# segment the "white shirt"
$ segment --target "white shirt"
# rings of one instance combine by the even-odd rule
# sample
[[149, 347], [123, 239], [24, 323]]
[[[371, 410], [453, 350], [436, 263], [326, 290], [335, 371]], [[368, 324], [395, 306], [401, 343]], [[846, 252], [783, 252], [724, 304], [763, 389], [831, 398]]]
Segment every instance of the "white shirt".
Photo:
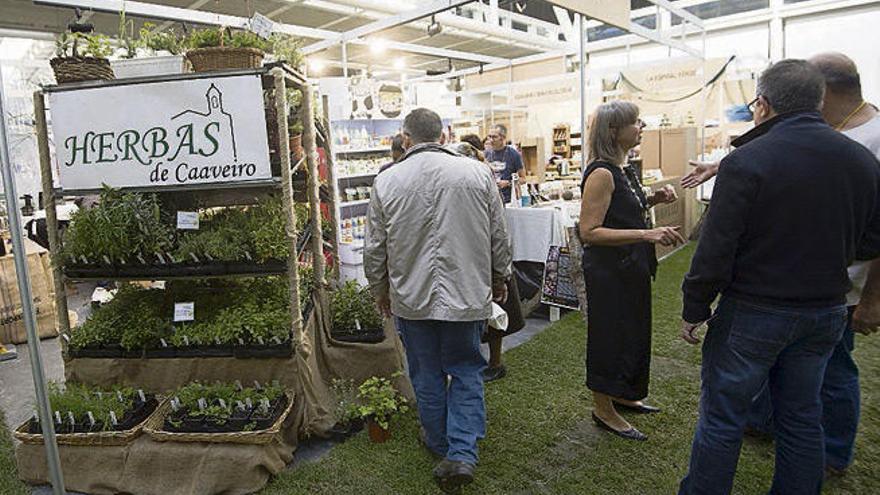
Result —
[[[876, 155], [880, 160], [880, 114], [878, 116], [867, 122], [857, 127], [842, 132], [847, 136], [863, 145]], [[847, 295], [847, 306], [853, 306], [858, 304], [866, 281], [868, 269], [871, 261], [856, 261], [849, 267], [848, 272], [853, 287]]]

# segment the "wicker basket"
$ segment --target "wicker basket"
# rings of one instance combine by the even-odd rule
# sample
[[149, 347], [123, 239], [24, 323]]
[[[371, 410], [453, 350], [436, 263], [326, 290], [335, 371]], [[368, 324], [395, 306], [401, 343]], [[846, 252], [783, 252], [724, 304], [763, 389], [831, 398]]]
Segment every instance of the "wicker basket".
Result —
[[258, 445], [265, 445], [272, 442], [280, 431], [284, 422], [292, 410], [294, 403], [294, 394], [289, 390], [286, 395], [289, 400], [288, 406], [271, 427], [263, 430], [234, 432], [212, 433], [195, 433], [189, 432], [183, 433], [163, 431], [164, 423], [171, 404], [167, 401], [160, 405], [156, 414], [150, 417], [144, 424], [144, 430], [152, 440], [159, 442], [194, 442], [217, 443], [228, 443]]
[[[155, 410], [143, 421], [129, 430], [86, 433], [56, 434], [57, 444], [73, 446], [121, 446], [129, 444], [142, 433], [144, 427], [162, 411], [167, 402], [166, 400], [159, 403]], [[25, 444], [38, 445], [44, 444], [43, 435], [28, 433], [29, 419], [14, 431], [14, 437]]]
[[108, 59], [91, 57], [57, 57], [50, 60], [50, 64], [54, 72], [55, 78], [58, 84], [96, 80], [114, 80], [115, 76]]
[[261, 50], [253, 48], [212, 47], [194, 49], [187, 51], [186, 56], [190, 62], [195, 72], [203, 72], [228, 69], [251, 69], [261, 67], [264, 54]]

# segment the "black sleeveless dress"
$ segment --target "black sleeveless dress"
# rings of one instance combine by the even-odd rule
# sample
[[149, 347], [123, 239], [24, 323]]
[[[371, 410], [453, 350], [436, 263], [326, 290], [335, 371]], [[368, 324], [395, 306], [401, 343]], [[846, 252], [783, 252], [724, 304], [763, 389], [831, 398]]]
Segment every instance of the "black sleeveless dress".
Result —
[[[652, 310], [651, 305], [651, 279], [656, 274], [657, 261], [653, 244], [644, 242], [620, 246], [594, 246], [584, 245], [583, 266], [586, 289], [588, 322], [586, 367], [587, 385], [590, 390], [625, 400], [641, 400], [647, 396], [651, 353]], [[607, 229], [650, 229], [647, 213], [649, 206], [638, 179], [630, 166], [625, 169], [605, 162], [597, 161], [587, 166], [581, 186], [582, 190], [588, 176], [599, 167], [610, 170], [614, 181], [614, 190], [603, 224]]]

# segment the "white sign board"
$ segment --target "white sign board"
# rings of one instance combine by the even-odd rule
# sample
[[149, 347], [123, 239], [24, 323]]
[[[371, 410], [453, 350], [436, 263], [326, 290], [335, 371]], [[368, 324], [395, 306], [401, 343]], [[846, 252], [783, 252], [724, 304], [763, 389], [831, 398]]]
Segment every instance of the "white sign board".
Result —
[[178, 211], [177, 214], [177, 229], [186, 230], [199, 230], [199, 219], [198, 212]]
[[175, 303], [174, 308], [174, 316], [173, 321], [176, 322], [194, 321], [194, 302], [186, 302], [184, 303]]
[[271, 173], [261, 80], [258, 74], [115, 86], [50, 93], [50, 110], [60, 184], [63, 190], [99, 189], [105, 184], [112, 187], [154, 187], [212, 183], [237, 182], [271, 178]]

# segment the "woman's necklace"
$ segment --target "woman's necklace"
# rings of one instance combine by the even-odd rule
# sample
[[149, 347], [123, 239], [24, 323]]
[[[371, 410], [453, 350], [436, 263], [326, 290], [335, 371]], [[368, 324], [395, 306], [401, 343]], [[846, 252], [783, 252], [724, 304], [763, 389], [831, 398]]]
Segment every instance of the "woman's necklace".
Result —
[[842, 131], [846, 124], [867, 105], [867, 101], [863, 100], [840, 124], [834, 127], [836, 131]]

